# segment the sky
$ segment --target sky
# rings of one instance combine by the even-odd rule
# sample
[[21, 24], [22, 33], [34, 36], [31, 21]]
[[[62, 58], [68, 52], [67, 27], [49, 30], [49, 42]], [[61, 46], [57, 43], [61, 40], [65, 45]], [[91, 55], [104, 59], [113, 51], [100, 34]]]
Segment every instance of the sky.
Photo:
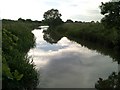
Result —
[[21, 17], [21, 18], [26, 19], [39, 20], [39, 21], [44, 19], [43, 16], [44, 12], [53, 8], [56, 9], [60, 10], [59, 11], [62, 15], [62, 20], [65, 21], [68, 19], [72, 19], [74, 21], [101, 21], [99, 20], [103, 17], [100, 13], [100, 9], [99, 7], [101, 4], [101, 2], [107, 2], [111, 0], [0, 0], [1, 5], [0, 6], [0, 18], [17, 20], [17, 19]]

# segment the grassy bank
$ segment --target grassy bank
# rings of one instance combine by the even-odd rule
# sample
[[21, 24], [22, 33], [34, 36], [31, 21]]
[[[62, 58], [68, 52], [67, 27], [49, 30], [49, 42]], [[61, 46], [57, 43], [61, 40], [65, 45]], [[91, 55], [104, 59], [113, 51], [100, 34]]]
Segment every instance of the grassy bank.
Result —
[[[119, 63], [120, 63], [119, 48], [120, 50], [119, 42], [120, 38], [119, 40], [118, 32], [114, 29], [112, 29], [113, 31], [108, 30], [103, 27], [104, 26], [99, 23], [66, 23], [61, 26], [58, 26], [54, 28], [50, 28], [46, 31], [44, 31], [44, 36], [43, 34], [44, 40], [45, 40], [50, 43], [52, 43], [50, 44], [56, 43], [63, 37], [67, 37], [69, 40], [74, 41], [82, 45], [83, 46], [88, 48], [92, 50], [95, 50], [100, 53], [105, 55], [109, 55], [109, 56], [114, 59], [113, 60], [118, 62]], [[114, 40], [116, 41], [111, 41]], [[106, 29], [107, 31], [105, 31]], [[108, 35], [107, 33], [108, 32]]]
[[26, 90], [31, 90], [31, 89], [36, 87], [38, 82], [38, 74], [32, 61], [30, 61], [29, 57], [26, 55], [30, 48], [34, 47], [35, 42], [34, 35], [30, 32], [35, 28], [37, 28], [40, 24], [41, 23], [30, 21], [32, 22], [24, 21], [25, 22], [21, 21], [3, 20], [2, 23], [2, 42], [2, 69], [3, 75], [2, 73], [3, 90], [15, 90], [13, 89], [19, 90], [28, 89]]
[[89, 41], [93, 43], [97, 43], [101, 44], [101, 45], [109, 48], [113, 48], [117, 50], [120, 49], [120, 39], [119, 32], [120, 34], [119, 30], [114, 29], [116, 28], [107, 29], [100, 23], [66, 23], [62, 25], [55, 28], [54, 30], [62, 34], [64, 34], [64, 36], [74, 38], [76, 38], [80, 40], [82, 39], [83, 40]]

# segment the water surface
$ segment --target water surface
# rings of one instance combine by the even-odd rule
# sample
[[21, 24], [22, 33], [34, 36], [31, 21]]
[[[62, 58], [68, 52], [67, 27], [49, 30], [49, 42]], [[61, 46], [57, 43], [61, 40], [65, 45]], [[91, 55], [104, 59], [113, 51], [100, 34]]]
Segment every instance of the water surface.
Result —
[[[38, 86], [38, 87], [47, 88], [94, 88], [95, 84], [97, 81], [99, 77], [106, 78], [114, 71], [118, 72], [118, 66], [117, 62], [113, 62], [113, 60], [110, 56], [106, 56], [99, 53], [95, 50], [91, 50], [86, 47], [82, 46], [79, 44], [73, 41], [71, 41], [65, 37], [62, 37], [57, 43], [51, 44], [46, 41], [43, 36], [44, 36], [43, 29], [36, 29], [31, 32], [35, 35], [36, 41], [36, 47], [32, 48], [29, 52], [28, 54], [32, 56], [37, 69], [40, 71], [40, 82]], [[48, 37], [50, 37], [49, 35]]]

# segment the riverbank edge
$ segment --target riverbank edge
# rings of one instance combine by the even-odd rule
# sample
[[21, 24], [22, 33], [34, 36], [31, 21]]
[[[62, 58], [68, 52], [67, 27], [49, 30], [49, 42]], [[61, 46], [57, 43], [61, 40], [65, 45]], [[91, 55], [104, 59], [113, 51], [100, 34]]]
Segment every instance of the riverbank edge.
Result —
[[[67, 37], [69, 40], [74, 41], [90, 49], [95, 50], [102, 54], [106, 55], [110, 55], [111, 58], [113, 58], [113, 60], [118, 62], [119, 65], [120, 61], [119, 55], [120, 45], [120, 40], [119, 33], [117, 33], [117, 32], [114, 28], [110, 30], [104, 28], [102, 24], [101, 26], [101, 23], [65, 23], [64, 24], [53, 28], [48, 28], [47, 32], [50, 33], [54, 33], [52, 32], [56, 33], [57, 36], [60, 37], [59, 39], [63, 37]], [[88, 30], [86, 29], [90, 28], [90, 30]], [[74, 24], [76, 25], [74, 26], [73, 24]], [[82, 28], [81, 26], [82, 24]], [[93, 25], [93, 29], [92, 27]], [[110, 36], [109, 34], [110, 32]], [[105, 38], [104, 36], [105, 34]], [[67, 24], [69, 25], [66, 25]], [[99, 30], [96, 30], [97, 29]]]
[[[19, 21], [9, 20], [3, 20], [2, 23], [2, 39], [3, 37], [2, 46], [3, 44], [2, 49], [3, 47], [2, 52], [2, 89], [5, 90], [3, 89], [7, 90], [5, 89], [11, 90], [15, 89], [20, 90], [26, 89], [27, 90], [34, 88], [35, 88], [38, 82], [38, 73], [33, 62], [31, 62], [29, 57], [27, 55], [27, 51], [28, 53], [29, 49], [35, 46], [35, 40], [34, 36], [31, 31], [41, 25], [40, 23], [36, 22]], [[26, 36], [23, 35], [27, 34], [26, 35]], [[7, 47], [6, 45], [7, 43]], [[32, 72], [32, 76], [31, 74]]]
[[[65, 23], [62, 25], [58, 26], [54, 28], [48, 28], [48, 30], [53, 30], [61, 34], [63, 34], [63, 36], [65, 36], [69, 38], [74, 38], [74, 39], [76, 38], [78, 40], [82, 40], [89, 41], [89, 42], [98, 44], [103, 46], [104, 47], [112, 49], [118, 51], [120, 50], [120, 39], [119, 32], [120, 34], [119, 30], [114, 29], [116, 28], [109, 29], [109, 30], [104, 27], [101, 23]], [[74, 24], [75, 24], [76, 24], [75, 27]], [[77, 28], [76, 25], [77, 25], [78, 25]]]

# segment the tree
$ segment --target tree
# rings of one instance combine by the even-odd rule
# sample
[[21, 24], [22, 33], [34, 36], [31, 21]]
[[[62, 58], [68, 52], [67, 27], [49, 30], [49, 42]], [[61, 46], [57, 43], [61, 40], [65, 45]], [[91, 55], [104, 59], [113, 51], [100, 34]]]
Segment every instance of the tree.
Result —
[[32, 22], [32, 20], [30, 19], [26, 19], [27, 22]]
[[120, 90], [120, 73], [119, 71], [117, 75], [114, 71], [110, 76], [106, 79], [99, 78], [99, 79], [95, 85], [95, 88], [98, 90], [107, 90], [105, 89], [114, 90]]
[[101, 13], [101, 14], [105, 15], [104, 18], [102, 18], [101, 22], [108, 28], [116, 27], [114, 28], [120, 29], [120, 1], [119, 0], [115, 1], [111, 0], [113, 1], [109, 2], [103, 3], [103, 1], [101, 7], [100, 5]]
[[73, 21], [71, 19], [67, 19], [66, 23], [73, 23]]
[[50, 30], [50, 29], [46, 31], [44, 31], [44, 35], [43, 36], [44, 40], [48, 42], [49, 43], [54, 44], [58, 42], [63, 36], [55, 30]]
[[50, 9], [52, 10], [48, 10], [48, 11], [44, 13], [43, 18], [44, 16], [44, 23], [50, 26], [51, 27], [53, 27], [54, 25], [54, 27], [63, 23], [62, 19], [61, 18], [60, 19], [61, 15], [57, 9]]
[[24, 23], [25, 20], [21, 18], [19, 18], [18, 21], [23, 21]]

